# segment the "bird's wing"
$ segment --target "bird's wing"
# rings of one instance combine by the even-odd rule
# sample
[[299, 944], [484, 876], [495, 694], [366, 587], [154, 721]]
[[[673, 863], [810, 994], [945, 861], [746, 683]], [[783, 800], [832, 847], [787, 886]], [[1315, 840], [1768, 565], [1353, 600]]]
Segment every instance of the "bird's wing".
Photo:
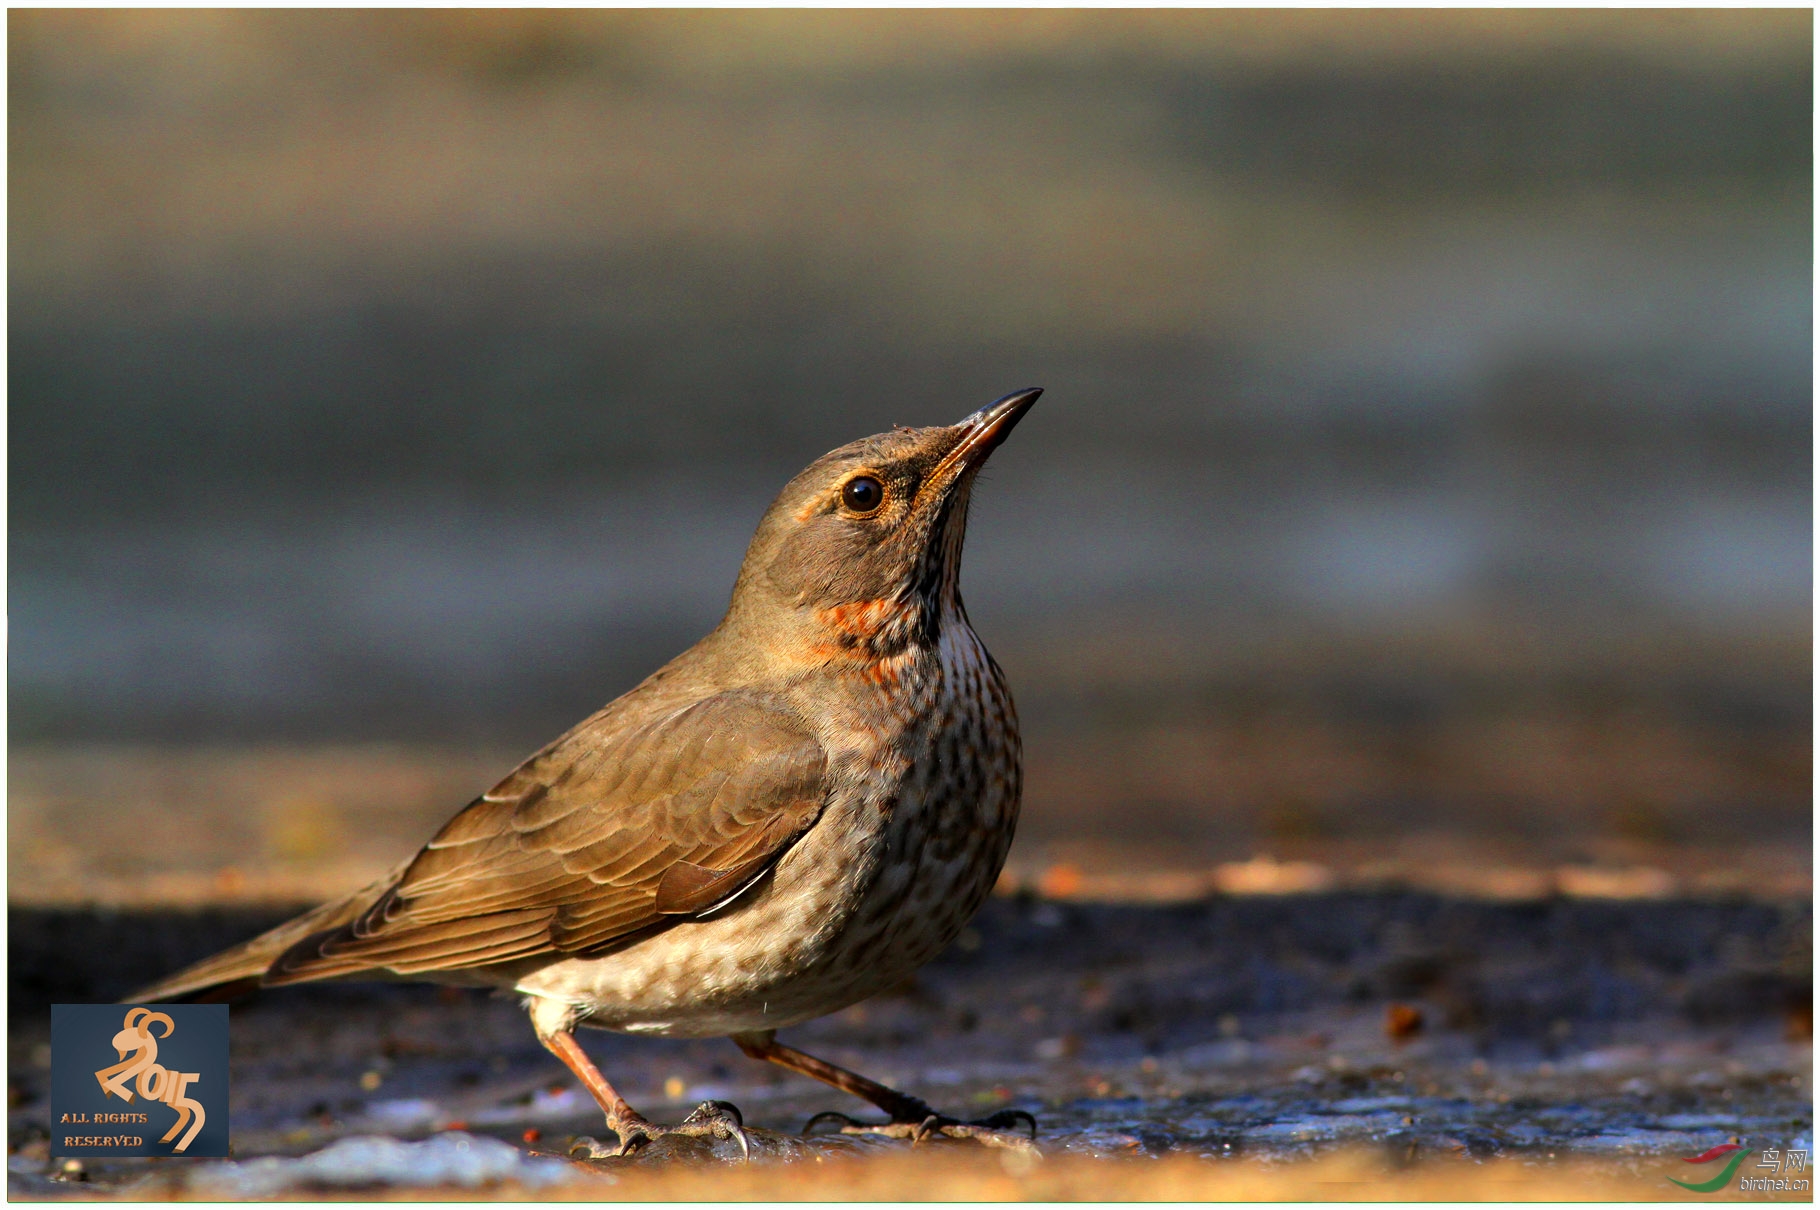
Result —
[[540, 956], [596, 954], [659, 926], [716, 908], [760, 877], [819, 816], [824, 799], [826, 756], [804, 724], [773, 698], [731, 691], [704, 699], [640, 727], [615, 726], [610, 717], [584, 725], [530, 760], [445, 825], [388, 890], [352, 923], [304, 939], [275, 960], [264, 982], [281, 984], [380, 970], [405, 975], [485, 966]]

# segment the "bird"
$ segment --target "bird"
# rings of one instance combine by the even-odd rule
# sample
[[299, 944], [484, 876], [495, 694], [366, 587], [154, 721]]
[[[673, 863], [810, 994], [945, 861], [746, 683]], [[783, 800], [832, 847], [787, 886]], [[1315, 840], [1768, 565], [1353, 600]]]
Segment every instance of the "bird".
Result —
[[898, 428], [832, 449], [790, 480], [763, 515], [743, 559], [725, 616], [707, 636], [533, 755], [451, 818], [418, 853], [379, 880], [139, 991], [131, 1003], [233, 998], [256, 989], [324, 980], [402, 980], [489, 987], [520, 995], [538, 1040], [593, 1094], [618, 1145], [578, 1140], [587, 1158], [628, 1156], [669, 1133], [748, 1140], [736, 1106], [706, 1101], [675, 1127], [650, 1122], [621, 1097], [574, 1039], [578, 1026], [675, 1038], [729, 1037], [743, 1052], [867, 1100], [887, 1115], [880, 1123], [830, 1113], [844, 1131], [918, 1140], [941, 1136], [1023, 1148], [1038, 1134], [1033, 1116], [1017, 1110], [961, 1122], [915, 1097], [776, 1041], [776, 1033], [898, 985], [950, 944], [982, 904], [1000, 876], [1019, 816], [1023, 760], [1016, 712], [1005, 676], [972, 628], [958, 585], [969, 507], [979, 470], [1043, 392], [1030, 387], [1007, 394], [952, 425]]

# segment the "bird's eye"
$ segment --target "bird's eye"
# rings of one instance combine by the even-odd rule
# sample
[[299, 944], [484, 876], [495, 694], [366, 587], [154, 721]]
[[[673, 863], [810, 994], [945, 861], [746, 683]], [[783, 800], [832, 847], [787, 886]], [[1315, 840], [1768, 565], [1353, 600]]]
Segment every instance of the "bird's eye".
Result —
[[859, 475], [847, 481], [841, 489], [842, 503], [855, 514], [870, 514], [878, 509], [884, 498], [884, 487], [877, 478], [867, 475]]

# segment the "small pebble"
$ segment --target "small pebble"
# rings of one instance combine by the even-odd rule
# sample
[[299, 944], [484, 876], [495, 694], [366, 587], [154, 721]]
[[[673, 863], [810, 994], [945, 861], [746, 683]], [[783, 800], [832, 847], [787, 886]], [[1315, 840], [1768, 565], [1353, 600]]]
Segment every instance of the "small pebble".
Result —
[[1385, 1032], [1391, 1039], [1399, 1041], [1405, 1040], [1421, 1032], [1424, 1026], [1424, 1017], [1420, 1008], [1413, 1005], [1402, 1003], [1393, 1003], [1388, 1006], [1385, 1021]]

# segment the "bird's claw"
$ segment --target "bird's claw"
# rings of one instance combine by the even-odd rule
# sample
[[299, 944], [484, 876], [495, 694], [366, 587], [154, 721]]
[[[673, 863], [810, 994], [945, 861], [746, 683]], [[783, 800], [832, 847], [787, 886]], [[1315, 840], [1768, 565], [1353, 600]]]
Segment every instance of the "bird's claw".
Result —
[[[618, 1135], [619, 1140], [616, 1146], [611, 1147], [590, 1136], [578, 1136], [571, 1141], [568, 1152], [571, 1157], [592, 1160], [619, 1158], [629, 1153], [628, 1148], [629, 1140], [626, 1135]], [[640, 1142], [648, 1142], [648, 1138], [643, 1138]]]
[[969, 1124], [994, 1129], [1006, 1129], [1022, 1121], [1027, 1127], [1030, 1139], [1033, 1143], [1038, 1133], [1038, 1123], [1033, 1114], [1021, 1109], [1007, 1108], [996, 1112]]
[[749, 1162], [751, 1158], [750, 1140], [743, 1127], [743, 1116], [740, 1110], [729, 1101], [703, 1101], [680, 1125], [668, 1132], [693, 1135], [703, 1135], [716, 1139], [732, 1139], [738, 1142], [744, 1161]]
[[804, 1137], [814, 1135], [816, 1126], [825, 1120], [831, 1120], [840, 1122], [842, 1133], [849, 1127], [857, 1127], [863, 1125], [856, 1119], [840, 1111], [824, 1111], [816, 1114], [809, 1119], [800, 1132]]
[[743, 1127], [743, 1115], [735, 1105], [724, 1101], [705, 1101], [677, 1126], [664, 1126], [645, 1121], [609, 1121], [608, 1126], [618, 1138], [618, 1146], [610, 1148], [589, 1136], [577, 1137], [570, 1146], [569, 1154], [590, 1160], [623, 1158], [633, 1155], [666, 1134], [737, 1141], [743, 1162], [751, 1159], [750, 1140]]
[[[907, 1140], [914, 1145], [938, 1136], [956, 1139], [970, 1139], [985, 1145], [1041, 1155], [1034, 1143], [1038, 1131], [1034, 1115], [1022, 1110], [1006, 1109], [975, 1121], [965, 1122], [932, 1112], [919, 1119], [908, 1118], [880, 1123], [865, 1122], [838, 1111], [826, 1111], [817, 1114], [806, 1123], [802, 1131], [805, 1136], [813, 1134], [817, 1126], [825, 1121], [838, 1121], [840, 1134], [865, 1134]], [[1029, 1129], [1029, 1139], [1006, 1129], [1021, 1122]]]

